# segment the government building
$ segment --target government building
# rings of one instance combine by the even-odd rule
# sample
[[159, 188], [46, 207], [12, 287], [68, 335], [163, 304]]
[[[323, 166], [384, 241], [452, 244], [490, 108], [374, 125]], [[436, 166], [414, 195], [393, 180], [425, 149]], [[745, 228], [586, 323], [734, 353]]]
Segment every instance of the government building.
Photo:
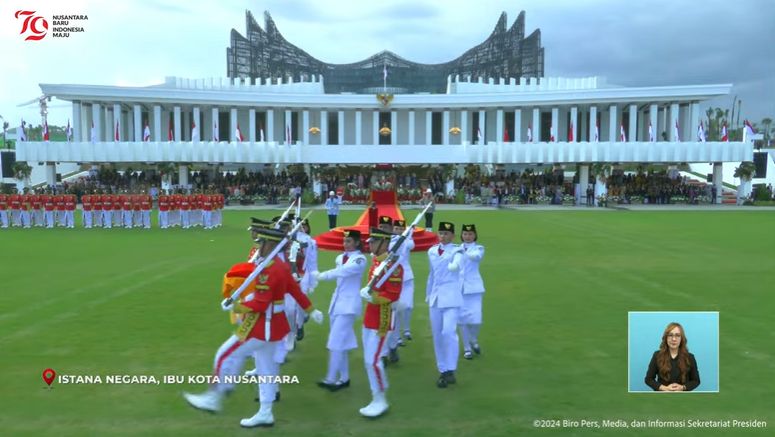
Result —
[[733, 84], [694, 84], [666, 86], [622, 87], [607, 83], [603, 77], [546, 77], [539, 29], [525, 36], [525, 12], [521, 12], [510, 28], [503, 12], [491, 34], [485, 41], [443, 64], [420, 64], [386, 50], [353, 64], [331, 64], [320, 61], [285, 40], [267, 12], [263, 29], [248, 11], [246, 36], [231, 30], [231, 46], [226, 49], [227, 77], [206, 79], [169, 77], [162, 83], [145, 87], [103, 86], [84, 84], [39, 84], [44, 95], [72, 102], [73, 142], [18, 142], [17, 160], [46, 163], [48, 183], [54, 183], [57, 163], [115, 163], [119, 166], [166, 162], [180, 164], [179, 183], [188, 184], [188, 165], [202, 168], [217, 165], [228, 168], [259, 164], [474, 164], [524, 167], [553, 164], [575, 167], [584, 181], [592, 164], [663, 163], [713, 163], [715, 188], [720, 195], [723, 162], [752, 161], [753, 151], [749, 142], [699, 142], [700, 102], [728, 94]]

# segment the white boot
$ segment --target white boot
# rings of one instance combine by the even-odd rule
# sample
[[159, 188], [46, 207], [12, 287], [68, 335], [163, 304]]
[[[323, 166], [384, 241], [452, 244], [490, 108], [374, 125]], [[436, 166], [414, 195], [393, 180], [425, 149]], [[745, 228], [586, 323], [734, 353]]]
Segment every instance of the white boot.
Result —
[[272, 403], [262, 403], [260, 408], [258, 412], [253, 416], [245, 419], [241, 419], [240, 424], [243, 427], [249, 428], [256, 427], [269, 427], [273, 426], [274, 422], [272, 411]]
[[361, 415], [372, 418], [377, 417], [381, 415], [387, 411], [389, 406], [386, 400], [384, 392], [377, 392], [373, 394], [373, 399], [370, 404], [365, 407], [360, 409], [359, 411]]
[[222, 395], [214, 390], [209, 390], [201, 394], [196, 394], [184, 393], [183, 396], [191, 406], [198, 409], [213, 412], [219, 412], [221, 408]]

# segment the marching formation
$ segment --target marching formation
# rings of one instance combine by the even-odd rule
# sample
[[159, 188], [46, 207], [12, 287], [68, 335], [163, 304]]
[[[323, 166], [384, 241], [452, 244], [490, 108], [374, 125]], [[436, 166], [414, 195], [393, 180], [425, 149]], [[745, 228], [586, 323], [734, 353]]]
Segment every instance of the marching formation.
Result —
[[[26, 228], [39, 227], [52, 228], [56, 227], [75, 228], [75, 213], [78, 201], [75, 194], [27, 193], [21, 194], [0, 194], [0, 228], [19, 227]], [[84, 194], [80, 197], [82, 223], [84, 228], [151, 228], [151, 212], [153, 208], [153, 200], [150, 195], [143, 193], [110, 194], [99, 192]], [[161, 229], [179, 226], [185, 229], [200, 226], [207, 230], [222, 226], [222, 212], [225, 202], [224, 196], [220, 194], [163, 194], [158, 197], [158, 221]]]
[[[304, 324], [309, 320], [322, 325], [325, 315], [312, 304], [311, 295], [321, 282], [336, 282], [328, 307], [329, 329], [327, 341], [328, 361], [326, 373], [318, 383], [318, 387], [335, 392], [350, 387], [349, 354], [358, 348], [356, 321], [362, 316], [361, 338], [364, 368], [369, 382], [371, 401], [358, 411], [363, 417], [373, 418], [381, 416], [390, 408], [387, 398], [388, 378], [385, 368], [399, 361], [398, 349], [412, 341], [410, 323], [414, 302], [414, 277], [409, 256], [415, 245], [411, 237], [415, 228], [433, 204], [428, 203], [412, 223], [386, 216], [379, 217], [378, 226], [370, 228], [368, 240], [364, 242], [361, 233], [354, 229], [343, 229], [342, 253], [337, 256], [332, 269], [318, 270], [317, 244], [311, 234], [308, 216], [301, 217], [300, 201], [294, 201], [282, 215], [271, 220], [252, 218], [249, 230], [254, 243], [245, 262], [235, 263], [224, 276], [222, 309], [228, 312], [236, 331], [216, 351], [213, 374], [221, 378], [202, 394], [184, 393], [185, 400], [195, 408], [213, 412], [219, 411], [223, 397], [234, 388], [229, 377], [241, 376], [244, 363], [252, 357], [256, 367], [244, 374], [257, 377], [259, 409], [254, 416], [240, 420], [243, 427], [270, 426], [274, 425], [273, 404], [280, 400], [278, 381], [281, 366], [297, 342], [304, 339]], [[476, 227], [472, 224], [462, 224], [462, 244], [455, 244], [455, 224], [440, 221], [438, 233], [440, 242], [427, 251], [430, 268], [426, 289], [438, 376], [436, 386], [443, 389], [457, 382], [456, 373], [460, 349], [458, 329], [463, 339], [463, 357], [470, 360], [481, 353], [478, 335], [482, 320], [482, 298], [485, 290], [479, 269], [485, 248], [478, 243]], [[363, 273], [367, 273], [367, 283], [362, 287]], [[369, 254], [362, 252], [368, 242]]]

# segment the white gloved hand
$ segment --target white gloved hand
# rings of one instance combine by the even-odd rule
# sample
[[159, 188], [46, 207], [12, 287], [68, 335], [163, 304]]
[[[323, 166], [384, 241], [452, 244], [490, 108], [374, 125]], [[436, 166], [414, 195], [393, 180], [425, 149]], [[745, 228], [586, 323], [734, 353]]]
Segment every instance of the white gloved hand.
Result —
[[224, 311], [231, 311], [233, 308], [234, 302], [232, 302], [229, 304], [226, 303], [230, 300], [228, 299], [229, 298], [225, 299], [221, 302], [221, 306]]
[[372, 299], [370, 291], [371, 291], [370, 287], [363, 287], [360, 291], [360, 296], [365, 300], [370, 303], [372, 302]]
[[323, 313], [319, 310], [315, 309], [310, 313], [310, 317], [314, 322], [318, 324], [322, 324], [324, 319]]
[[292, 275], [294, 279], [297, 283], [301, 282], [302, 277], [297, 274], [299, 273], [292, 273]]
[[448, 264], [448, 270], [452, 272], [455, 272], [459, 270], [459, 265], [455, 262], [451, 262], [453, 263]]
[[314, 281], [317, 282], [319, 281], [321, 275], [319, 271], [315, 270], [310, 273]]

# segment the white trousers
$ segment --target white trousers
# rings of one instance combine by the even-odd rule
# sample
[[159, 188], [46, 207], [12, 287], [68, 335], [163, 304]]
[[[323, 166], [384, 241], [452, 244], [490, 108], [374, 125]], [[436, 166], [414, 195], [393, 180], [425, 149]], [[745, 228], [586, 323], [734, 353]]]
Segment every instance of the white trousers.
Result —
[[[243, 342], [235, 334], [224, 342], [218, 350], [215, 356], [213, 373], [219, 377], [220, 383], [214, 384], [213, 389], [221, 393], [225, 393], [233, 389], [234, 384], [228, 384], [223, 381], [225, 376], [236, 376], [241, 374], [245, 361], [251, 357], [255, 357], [259, 376], [279, 376], [279, 367], [272, 359], [277, 342], [265, 342], [254, 338], [250, 338]], [[274, 401], [278, 384], [259, 384], [259, 395], [261, 403], [270, 403]]]
[[446, 308], [435, 307], [430, 307], [430, 317], [437, 368], [439, 372], [452, 371], [456, 371], [459, 353], [458, 337], [457, 333], [458, 311], [458, 307]]
[[330, 315], [330, 328], [327, 346], [328, 350], [349, 350], [357, 348], [357, 342], [354, 330], [354, 326], [356, 314], [343, 314], [341, 315]]
[[132, 226], [132, 211], [128, 210], [124, 210], [122, 213], [124, 225], [125, 228], [131, 228]]
[[150, 229], [151, 225], [150, 214], [150, 210], [143, 210], [142, 212], [141, 210], [142, 221], [143, 227], [146, 229]]
[[66, 210], [68, 211], [64, 211], [65, 219], [65, 226], [68, 228], [74, 228], [74, 211], [72, 210]]
[[187, 210], [181, 210], [180, 213], [181, 220], [181, 224], [183, 228], [189, 228], [191, 224], [190, 222], [190, 218], [189, 211]]
[[8, 228], [9, 224], [8, 210], [0, 210], [0, 226], [3, 228]]
[[103, 227], [106, 228], [112, 228], [112, 210], [103, 210], [102, 213], [102, 219]]
[[49, 228], [53, 228], [54, 226], [54, 211], [45, 211], [44, 216], [45, 214], [46, 227]]
[[386, 336], [380, 337], [378, 331], [364, 327], [362, 333], [362, 337], [364, 352], [363, 354], [365, 367], [372, 393], [385, 392], [388, 387], [388, 381], [381, 358], [384, 347], [385, 349]]
[[30, 211], [26, 211], [22, 210], [20, 215], [21, 219], [21, 223], [24, 228], [29, 228], [31, 227], [30, 218]]
[[160, 228], [165, 229], [169, 227], [169, 212], [167, 211], [159, 211], [158, 219], [159, 221]]

